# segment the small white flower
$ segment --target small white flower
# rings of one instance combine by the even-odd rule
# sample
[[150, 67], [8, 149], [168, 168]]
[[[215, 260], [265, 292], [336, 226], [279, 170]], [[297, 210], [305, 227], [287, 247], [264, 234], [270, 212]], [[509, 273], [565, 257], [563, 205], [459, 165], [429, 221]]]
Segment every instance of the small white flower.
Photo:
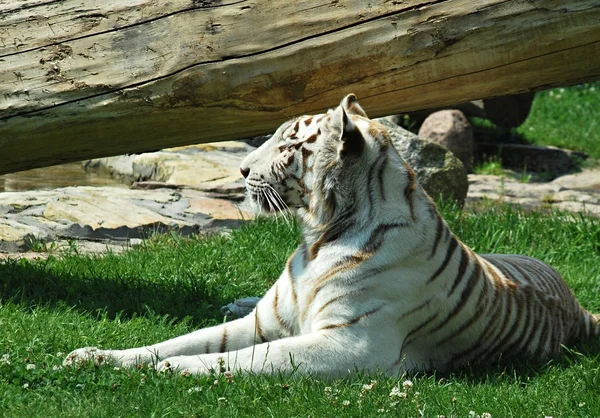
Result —
[[400, 390], [399, 387], [395, 386], [396, 387], [393, 387], [389, 395], [390, 397], [407, 398], [408, 396], [408, 394], [407, 393]]
[[57, 371], [62, 369], [62, 366], [60, 365], [54, 365], [52, 369], [53, 371]]
[[36, 367], [36, 365], [32, 363], [30, 363], [26, 365], [26, 370], [34, 370]]
[[363, 384], [362, 386], [362, 390], [365, 391], [369, 391], [373, 389], [374, 385], [375, 384]]
[[407, 391], [413, 388], [413, 382], [410, 380], [405, 380], [402, 385], [404, 390]]
[[475, 411], [469, 411], [468, 416], [470, 418], [479, 418], [479, 417], [476, 413]]
[[188, 388], [188, 393], [192, 393], [199, 392], [203, 389], [202, 388], [198, 386], [194, 386], [196, 387], [193, 387], [189, 389]]
[[342, 403], [343, 406], [348, 406], [350, 405], [350, 401], [348, 400], [344, 400]]
[[0, 357], [0, 364], [9, 365], [11, 364], [10, 359], [10, 358], [9, 354], [5, 354]]
[[181, 371], [180, 370], [180, 375], [184, 377], [190, 376], [192, 374], [188, 371], [190, 370], [185, 369]]
[[219, 397], [218, 400], [218, 402], [222, 403], [226, 403], [227, 401], [228, 400], [224, 397]]
[[491, 414], [487, 412], [483, 412], [481, 415], [481, 418], [492, 418], [492, 415]]
[[27, 383], [23, 384], [23, 388], [26, 389], [30, 388], [29, 387], [29, 385], [30, 384]]
[[116, 366], [112, 369], [115, 371], [119, 371], [122, 369], [120, 367]]
[[324, 389], [324, 393], [329, 396], [331, 395], [333, 390], [332, 387], [325, 387]]

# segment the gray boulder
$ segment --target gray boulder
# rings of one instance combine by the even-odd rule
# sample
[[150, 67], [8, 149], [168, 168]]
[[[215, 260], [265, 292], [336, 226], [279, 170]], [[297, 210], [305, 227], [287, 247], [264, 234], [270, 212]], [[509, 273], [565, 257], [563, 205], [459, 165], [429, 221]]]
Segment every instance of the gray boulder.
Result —
[[437, 199], [441, 195], [444, 200], [453, 200], [463, 206], [468, 190], [468, 178], [467, 173], [461, 161], [446, 148], [438, 144], [421, 139], [416, 135], [402, 128], [386, 118], [377, 119], [389, 130], [393, 144], [399, 153], [415, 170], [419, 183], [432, 198]]
[[467, 171], [470, 171], [473, 157], [473, 143], [474, 141], [473, 132], [470, 122], [460, 110], [451, 109], [435, 112], [428, 116], [421, 126], [418, 132], [418, 136], [423, 139], [434, 142], [444, 146], [460, 159]]

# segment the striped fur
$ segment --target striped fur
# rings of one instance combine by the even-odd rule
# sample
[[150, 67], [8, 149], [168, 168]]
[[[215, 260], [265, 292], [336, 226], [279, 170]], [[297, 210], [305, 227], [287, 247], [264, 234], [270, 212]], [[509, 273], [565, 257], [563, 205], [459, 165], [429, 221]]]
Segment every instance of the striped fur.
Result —
[[337, 108], [325, 114], [297, 118], [282, 125], [268, 142], [245, 158], [241, 168], [246, 177], [248, 196], [263, 211], [274, 212], [290, 209], [298, 214], [303, 226], [303, 241], [290, 257], [279, 279], [247, 317], [146, 347], [123, 350], [78, 349], [67, 357], [67, 364], [92, 357], [127, 365], [159, 359], [158, 369], [180, 368], [197, 374], [229, 369], [268, 373], [298, 369], [324, 377], [344, 376], [354, 370], [385, 371], [391, 375], [408, 370], [450, 370], [471, 361], [492, 362], [502, 356], [513, 355], [542, 357], [559, 353], [562, 345], [600, 335], [599, 319], [581, 308], [559, 274], [543, 262], [520, 255], [477, 255], [452, 233], [416, 180], [413, 169], [396, 153], [385, 127], [367, 117], [354, 96], [349, 94]]

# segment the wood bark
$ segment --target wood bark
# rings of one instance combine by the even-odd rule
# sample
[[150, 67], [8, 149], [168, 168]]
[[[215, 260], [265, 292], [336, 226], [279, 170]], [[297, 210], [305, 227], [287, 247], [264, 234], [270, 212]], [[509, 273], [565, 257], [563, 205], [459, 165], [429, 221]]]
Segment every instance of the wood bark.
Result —
[[236, 139], [270, 132], [293, 115], [319, 112], [337, 104], [345, 93], [354, 92], [371, 117], [439, 106], [600, 78], [600, 0], [515, 0], [365, 1], [359, 0], [173, 0], [167, 3], [148, 0], [0, 0], [0, 174], [77, 160], [196, 143]]

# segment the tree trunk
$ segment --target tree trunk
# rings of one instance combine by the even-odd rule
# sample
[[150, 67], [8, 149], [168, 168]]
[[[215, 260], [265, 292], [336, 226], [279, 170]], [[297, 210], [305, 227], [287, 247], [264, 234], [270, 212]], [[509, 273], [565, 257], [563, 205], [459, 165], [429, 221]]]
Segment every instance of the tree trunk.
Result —
[[273, 131], [282, 121], [299, 114], [319, 112], [338, 103], [344, 94], [354, 91], [371, 117], [391, 114], [600, 78], [600, 0], [551, 1], [461, 0], [422, 1], [302, 0], [173, 0], [167, 3], [148, 0], [106, 0], [97, 2], [78, 0], [0, 0], [0, 174], [83, 159], [196, 143], [242, 138]]

